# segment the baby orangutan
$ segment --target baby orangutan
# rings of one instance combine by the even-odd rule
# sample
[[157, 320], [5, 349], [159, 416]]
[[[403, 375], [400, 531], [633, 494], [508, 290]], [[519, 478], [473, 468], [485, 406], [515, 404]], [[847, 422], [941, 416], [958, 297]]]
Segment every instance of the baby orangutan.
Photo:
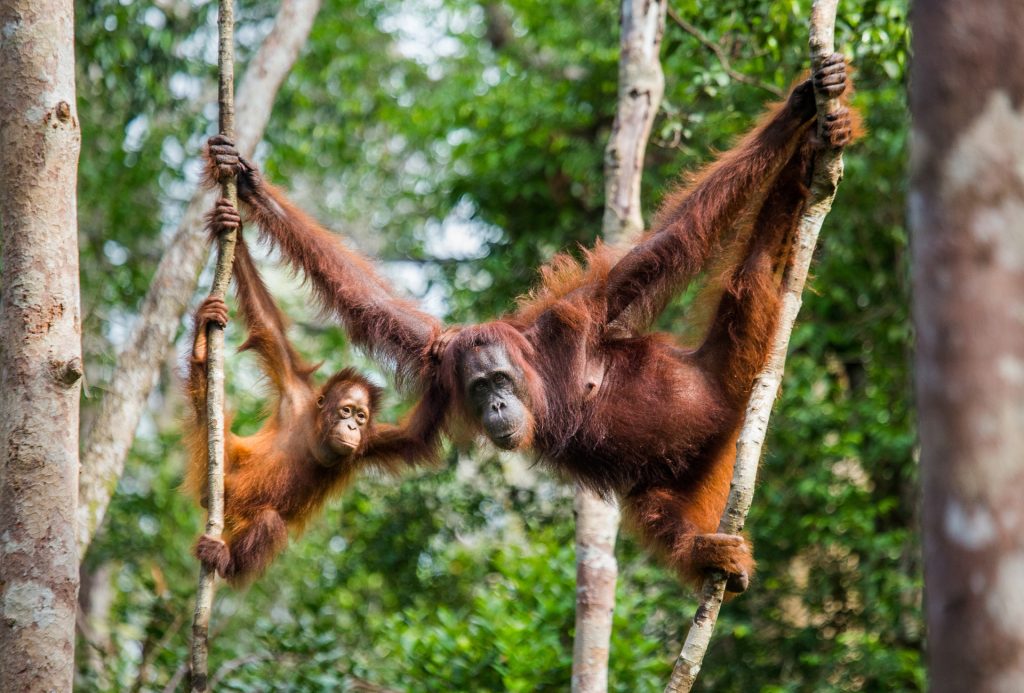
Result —
[[[358, 470], [371, 466], [395, 474], [406, 464], [430, 460], [432, 452], [406, 435], [401, 427], [374, 422], [382, 391], [354, 369], [346, 367], [317, 388], [310, 377], [317, 367], [306, 364], [287, 339], [285, 319], [260, 277], [245, 243], [239, 236], [233, 269], [240, 312], [250, 334], [241, 349], [255, 351], [275, 394], [268, 419], [255, 434], [244, 437], [225, 432], [225, 539], [201, 536], [196, 547], [196, 557], [237, 586], [259, 576], [286, 545], [288, 528], [299, 532], [328, 499], [348, 486]], [[185, 431], [190, 457], [185, 487], [207, 507], [207, 382], [206, 367], [208, 322], [225, 326], [229, 315], [224, 300], [210, 297], [200, 306], [195, 317], [195, 333], [186, 392], [193, 411]], [[209, 221], [214, 234], [241, 227], [239, 214], [228, 201], [220, 200]]]

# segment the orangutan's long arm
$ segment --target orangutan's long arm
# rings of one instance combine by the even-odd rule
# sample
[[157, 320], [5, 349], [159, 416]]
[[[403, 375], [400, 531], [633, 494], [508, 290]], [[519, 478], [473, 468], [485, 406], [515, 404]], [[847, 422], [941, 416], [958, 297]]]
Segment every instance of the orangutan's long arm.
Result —
[[[668, 195], [654, 221], [651, 232], [613, 267], [608, 277], [606, 322], [615, 321], [627, 308], [649, 320], [655, 318], [669, 298], [705, 267], [723, 235], [736, 225], [745, 210], [758, 208], [786, 162], [790, 160], [799, 143], [807, 137], [816, 114], [812, 81], [808, 79], [796, 86], [785, 101], [772, 108], [754, 129], [684, 186]], [[844, 58], [837, 53], [813, 79], [832, 96], [841, 96], [847, 84]]]
[[377, 272], [368, 260], [345, 246], [337, 236], [327, 231], [289, 201], [283, 192], [266, 182], [249, 162], [241, 160], [230, 141], [215, 137], [210, 144], [210, 170], [215, 176], [226, 167], [234, 167], [238, 174], [239, 197], [248, 209], [252, 219], [280, 250], [289, 262], [305, 273], [322, 303], [339, 315], [354, 343], [371, 351], [375, 356], [395, 365], [402, 374], [414, 378], [418, 375], [428, 347], [441, 329], [440, 322], [397, 296], [391, 287]]
[[437, 456], [437, 446], [435, 437], [422, 438], [414, 435], [407, 426], [384, 423], [378, 423], [374, 425], [369, 442], [358, 463], [362, 466], [373, 467], [386, 473], [395, 475], [412, 467], [433, 463]]
[[287, 337], [287, 320], [269, 292], [252, 258], [244, 238], [239, 234], [234, 257], [233, 273], [240, 312], [248, 330], [248, 336], [241, 348], [245, 350], [253, 350], [260, 358], [262, 369], [273, 384], [276, 391], [285, 399], [293, 395], [308, 395], [310, 389], [309, 376], [315, 369], [299, 355]]

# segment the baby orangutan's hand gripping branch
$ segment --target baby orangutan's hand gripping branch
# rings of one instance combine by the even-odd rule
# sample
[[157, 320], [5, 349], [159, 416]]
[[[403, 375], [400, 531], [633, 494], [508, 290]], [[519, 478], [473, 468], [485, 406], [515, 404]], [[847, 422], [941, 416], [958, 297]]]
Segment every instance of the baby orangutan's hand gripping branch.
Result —
[[[239, 237], [233, 270], [240, 312], [250, 334], [241, 349], [253, 350], [272, 386], [273, 400], [269, 417], [254, 435], [242, 437], [227, 432], [225, 443], [225, 540], [202, 535], [196, 547], [197, 557], [237, 586], [257, 577], [286, 545], [288, 528], [300, 531], [330, 497], [347, 487], [358, 470], [373, 466], [395, 474], [407, 464], [431, 460], [431, 450], [407, 436], [403, 428], [374, 421], [382, 391], [353, 368], [342, 369], [317, 388], [310, 377], [315, 370], [300, 357], [286, 337], [286, 320], [264, 285], [243, 239]], [[206, 506], [207, 455], [206, 450], [206, 323], [228, 324], [228, 310], [222, 299], [208, 298], [197, 311], [187, 390], [193, 413], [186, 432], [191, 457], [185, 486]], [[241, 227], [238, 213], [226, 200], [219, 201], [208, 223], [214, 234]]]
[[[444, 333], [439, 322], [396, 298], [371, 265], [291, 204], [281, 191], [266, 183], [223, 137], [210, 141], [210, 168], [238, 175], [239, 195], [263, 233], [271, 237], [286, 259], [306, 274], [321, 301], [341, 318], [356, 343], [383, 357], [420, 386], [423, 396], [410, 424], [423, 438], [467, 430], [481, 433], [502, 449], [532, 449], [562, 474], [600, 493], [620, 495], [626, 516], [643, 540], [687, 581], [698, 582], [710, 569], [727, 573], [730, 592], [745, 590], [755, 564], [745, 538], [715, 533], [728, 494], [735, 454], [735, 440], [754, 378], [767, 358], [780, 307], [779, 281], [807, 192], [809, 165], [816, 147], [842, 147], [858, 135], [856, 113], [845, 108], [823, 122], [823, 138], [815, 136], [816, 110], [812, 80], [804, 80], [729, 151], [666, 196], [649, 232], [624, 254], [601, 246], [588, 253], [584, 264], [560, 256], [542, 271], [542, 284], [505, 318]], [[649, 334], [650, 327], [670, 299], [703, 271], [712, 279], [705, 295], [714, 309], [708, 330], [695, 344], [678, 344], [668, 335]], [[847, 88], [846, 61], [834, 54], [812, 79], [828, 97], [840, 97]]]

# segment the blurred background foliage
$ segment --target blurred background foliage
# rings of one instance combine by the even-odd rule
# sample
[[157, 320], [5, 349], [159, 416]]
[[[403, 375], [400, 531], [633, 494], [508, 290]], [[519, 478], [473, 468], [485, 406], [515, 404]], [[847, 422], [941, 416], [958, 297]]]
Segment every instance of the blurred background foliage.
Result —
[[[386, 274], [452, 321], [487, 319], [511, 307], [552, 253], [594, 240], [602, 210], [602, 157], [616, 104], [617, 5], [579, 0], [325, 0], [311, 38], [280, 96], [258, 157], [270, 176], [354, 245], [386, 260]], [[898, 691], [923, 689], [921, 579], [916, 516], [916, 452], [909, 391], [905, 195], [907, 7], [903, 0], [851, 0], [841, 3], [836, 40], [857, 67], [858, 103], [871, 135], [847, 155], [847, 175], [825, 227], [789, 362], [748, 527], [757, 548], [760, 572], [751, 592], [725, 607], [698, 688], [719, 691]], [[449, 451], [444, 468], [396, 481], [363, 479], [248, 591], [219, 591], [210, 671], [219, 690], [566, 691], [570, 675], [575, 583], [571, 491], [531, 461], [486, 450]], [[90, 392], [84, 417], [94, 408], [153, 270], [197, 179], [197, 156], [215, 113], [215, 3], [203, 0], [77, 2], [79, 106], [84, 136], [79, 178], [84, 324]], [[189, 550], [203, 519], [178, 491], [182, 475], [180, 344], [171, 350], [107, 519], [85, 562], [78, 690], [174, 690], [186, 658], [196, 567]], [[805, 66], [809, 0], [675, 0], [662, 47], [668, 88], [648, 152], [644, 192], [648, 215], [672, 180], [724, 148]], [[661, 691], [692, 613], [693, 599], [625, 535], [617, 548], [621, 567], [609, 679], [614, 692]], [[305, 309], [309, 298], [295, 280], [264, 262], [273, 289], [296, 322], [292, 332], [302, 351], [329, 369], [353, 362], [375, 369], [347, 347], [344, 334]], [[251, 357], [229, 358], [228, 395], [242, 432], [258, 426], [262, 388]], [[277, 3], [247, 0], [239, 7], [238, 56], [243, 64], [269, 29]], [[663, 328], [683, 332], [685, 301], [664, 316]], [[392, 393], [388, 417], [408, 406]]]

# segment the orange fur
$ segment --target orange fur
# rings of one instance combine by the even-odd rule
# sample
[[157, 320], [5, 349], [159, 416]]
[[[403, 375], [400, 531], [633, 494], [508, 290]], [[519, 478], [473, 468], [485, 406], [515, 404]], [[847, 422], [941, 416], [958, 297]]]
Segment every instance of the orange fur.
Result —
[[[604, 494], [618, 493], [640, 536], [689, 581], [713, 567], [730, 573], [730, 588], [742, 589], [754, 565], [749, 546], [741, 539], [714, 533], [725, 502], [734, 458], [733, 444], [754, 377], [767, 357], [779, 310], [779, 279], [807, 191], [808, 163], [817, 147], [843, 145], [859, 134], [859, 116], [850, 110], [823, 121], [823, 142], [813, 133], [816, 117], [812, 83], [802, 81], [729, 151], [667, 194], [649, 232], [627, 251], [598, 245], [579, 261], [561, 254], [542, 270], [540, 287], [521, 299], [515, 315], [443, 333], [436, 322], [395, 299], [362, 257], [330, 237], [244, 162], [239, 175], [239, 194], [288, 261], [305, 272], [324, 304], [337, 312], [358, 342], [398, 365], [399, 372], [418, 382], [421, 396], [409, 423], [411, 437], [428, 442], [458, 431], [483, 432], [483, 425], [467, 404], [463, 365], [475, 348], [500, 346], [513, 373], [511, 391], [528, 410], [522, 442], [569, 479]], [[709, 314], [707, 330], [698, 345], [678, 345], [670, 336], [644, 333], [670, 299], [702, 272], [713, 280], [704, 298]], [[840, 55], [834, 56], [815, 78], [833, 97], [842, 94], [846, 78]]]
[[[225, 524], [223, 541], [201, 536], [196, 548], [197, 556], [237, 586], [259, 576], [286, 545], [288, 529], [300, 534], [326, 501], [351, 484], [357, 471], [371, 465], [395, 473], [408, 461], [431, 460], [432, 451], [408, 437], [403, 428], [374, 422], [382, 392], [353, 368], [343, 369], [318, 388], [310, 380], [314, 368], [304, 362], [286, 338], [286, 322], [259, 276], [242, 238], [236, 247], [234, 273], [241, 312], [250, 332], [243, 348], [254, 350], [274, 389], [268, 418], [255, 434], [243, 437], [233, 434], [227, 424], [225, 435]], [[185, 441], [190, 460], [184, 486], [205, 508], [207, 499], [207, 449], [204, 303], [197, 314], [193, 352], [190, 362], [188, 393], [193, 412], [185, 428]], [[339, 401], [354, 388], [361, 388], [367, 395], [370, 412], [359, 447], [347, 456], [338, 456], [323, 441], [336, 420]]]

